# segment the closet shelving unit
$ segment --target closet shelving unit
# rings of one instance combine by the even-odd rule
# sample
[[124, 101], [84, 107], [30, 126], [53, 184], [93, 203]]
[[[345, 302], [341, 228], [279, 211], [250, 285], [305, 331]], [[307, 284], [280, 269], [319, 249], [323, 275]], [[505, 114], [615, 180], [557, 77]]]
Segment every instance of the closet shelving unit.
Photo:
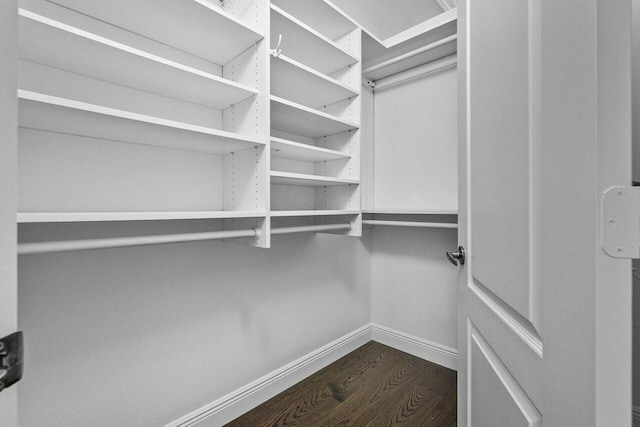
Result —
[[[416, 172], [425, 170], [424, 156], [450, 158], [451, 147], [443, 148], [443, 144], [456, 144], [455, 130], [447, 132], [423, 130], [419, 134], [421, 139], [408, 141], [395, 140], [400, 133], [385, 128], [384, 132], [374, 131], [374, 98], [392, 87], [432, 74], [455, 67], [457, 46], [457, 8], [445, 12], [391, 37], [382, 40], [363, 28], [363, 78], [367, 83], [363, 90], [363, 174], [363, 224], [367, 227], [403, 227], [429, 229], [458, 229], [458, 212], [449, 208], [456, 204], [450, 200], [443, 200], [443, 194], [431, 194], [426, 188], [440, 187], [437, 183], [425, 185], [430, 180], [429, 175]], [[398, 155], [406, 159], [402, 167], [415, 172], [410, 176], [398, 169], [393, 160]], [[452, 170], [439, 170], [443, 173], [438, 179], [448, 176], [455, 181], [456, 173], [454, 166]], [[435, 128], [443, 128], [449, 124], [436, 122], [429, 125]], [[384, 105], [391, 109], [393, 104], [386, 100]], [[400, 148], [403, 143], [412, 144], [407, 148]], [[406, 157], [407, 151], [412, 151], [413, 157]], [[435, 170], [442, 167], [433, 165]], [[401, 123], [402, 116], [396, 118]]]
[[20, 39], [19, 126], [19, 223], [28, 224], [104, 222], [210, 220], [210, 230], [257, 229], [252, 245], [269, 247], [269, 88], [267, 80], [269, 61], [267, 33], [270, 4], [265, 0], [238, 0], [226, 3], [208, 0], [135, 0], [115, 0], [107, 2], [76, 0], [23, 0], [19, 11]]
[[281, 38], [281, 43], [271, 57], [271, 147], [271, 227], [293, 224], [328, 224], [349, 222], [351, 226], [345, 233], [355, 236], [361, 235], [361, 224], [359, 179], [360, 167], [360, 104], [361, 74], [360, 57], [361, 33], [356, 25], [322, 0], [299, 1], [277, 0], [271, 4], [271, 42], [274, 46]]
[[[342, 46], [341, 40], [332, 40], [321, 32], [277, 6], [279, 4], [287, 8], [291, 7], [290, 2], [275, 2], [271, 6], [272, 41], [276, 41], [281, 33], [283, 42], [282, 47], [283, 53], [299, 62], [325, 75], [329, 75], [359, 62], [360, 52], [355, 50], [349, 51], [348, 47]], [[314, 1], [316, 7], [323, 7], [318, 1]], [[295, 52], [295, 55], [287, 55], [286, 51]], [[351, 31], [355, 30], [357, 26], [353, 25]]]

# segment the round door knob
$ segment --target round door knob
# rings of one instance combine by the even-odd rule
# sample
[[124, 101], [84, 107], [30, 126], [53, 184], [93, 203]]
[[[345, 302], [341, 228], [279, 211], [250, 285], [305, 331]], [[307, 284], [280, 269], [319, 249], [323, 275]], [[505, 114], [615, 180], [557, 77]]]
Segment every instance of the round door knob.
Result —
[[452, 252], [448, 251], [446, 253], [447, 258], [453, 265], [458, 266], [458, 264], [463, 265], [464, 265], [465, 261], [465, 250], [463, 246], [459, 246], [456, 252]]

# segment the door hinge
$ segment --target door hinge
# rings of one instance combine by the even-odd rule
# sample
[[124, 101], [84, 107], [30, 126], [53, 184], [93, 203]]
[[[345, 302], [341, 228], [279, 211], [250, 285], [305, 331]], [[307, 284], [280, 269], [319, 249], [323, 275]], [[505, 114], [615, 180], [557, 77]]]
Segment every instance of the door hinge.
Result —
[[0, 339], [0, 392], [16, 383], [22, 378], [24, 354], [23, 345], [23, 332], [17, 332]]
[[640, 258], [640, 187], [620, 187], [610, 187], [603, 193], [602, 200], [602, 246], [605, 253], [613, 258], [634, 259]]

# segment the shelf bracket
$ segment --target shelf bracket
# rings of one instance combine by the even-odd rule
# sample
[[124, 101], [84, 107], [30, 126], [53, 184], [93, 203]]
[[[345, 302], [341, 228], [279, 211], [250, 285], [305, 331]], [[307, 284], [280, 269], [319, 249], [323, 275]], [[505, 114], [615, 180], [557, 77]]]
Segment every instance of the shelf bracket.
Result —
[[608, 189], [603, 193], [601, 201], [602, 245], [604, 252], [611, 257], [625, 259], [640, 259], [640, 187], [630, 187], [616, 186]]

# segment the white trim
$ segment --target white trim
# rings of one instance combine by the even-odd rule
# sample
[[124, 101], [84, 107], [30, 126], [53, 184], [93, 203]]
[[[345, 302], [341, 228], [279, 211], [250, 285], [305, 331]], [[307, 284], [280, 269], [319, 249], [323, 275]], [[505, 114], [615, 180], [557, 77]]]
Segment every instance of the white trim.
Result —
[[456, 369], [457, 361], [457, 350], [452, 348], [382, 326], [374, 323], [370, 323], [272, 372], [166, 425], [165, 427], [214, 427], [226, 424], [323, 368], [372, 340], [451, 369]]
[[451, 369], [457, 370], [457, 357], [458, 353], [456, 349], [446, 346], [415, 336], [373, 323], [371, 326], [371, 336], [373, 340], [378, 342], [421, 358]]
[[635, 420], [640, 420], [640, 405], [633, 405], [632, 408], [632, 418]]
[[368, 324], [266, 375], [247, 385], [224, 396], [209, 404], [202, 407], [179, 419], [166, 425], [165, 427], [183, 427], [199, 425], [197, 427], [219, 426], [231, 421], [330, 364], [368, 342], [371, 340], [371, 326]]

